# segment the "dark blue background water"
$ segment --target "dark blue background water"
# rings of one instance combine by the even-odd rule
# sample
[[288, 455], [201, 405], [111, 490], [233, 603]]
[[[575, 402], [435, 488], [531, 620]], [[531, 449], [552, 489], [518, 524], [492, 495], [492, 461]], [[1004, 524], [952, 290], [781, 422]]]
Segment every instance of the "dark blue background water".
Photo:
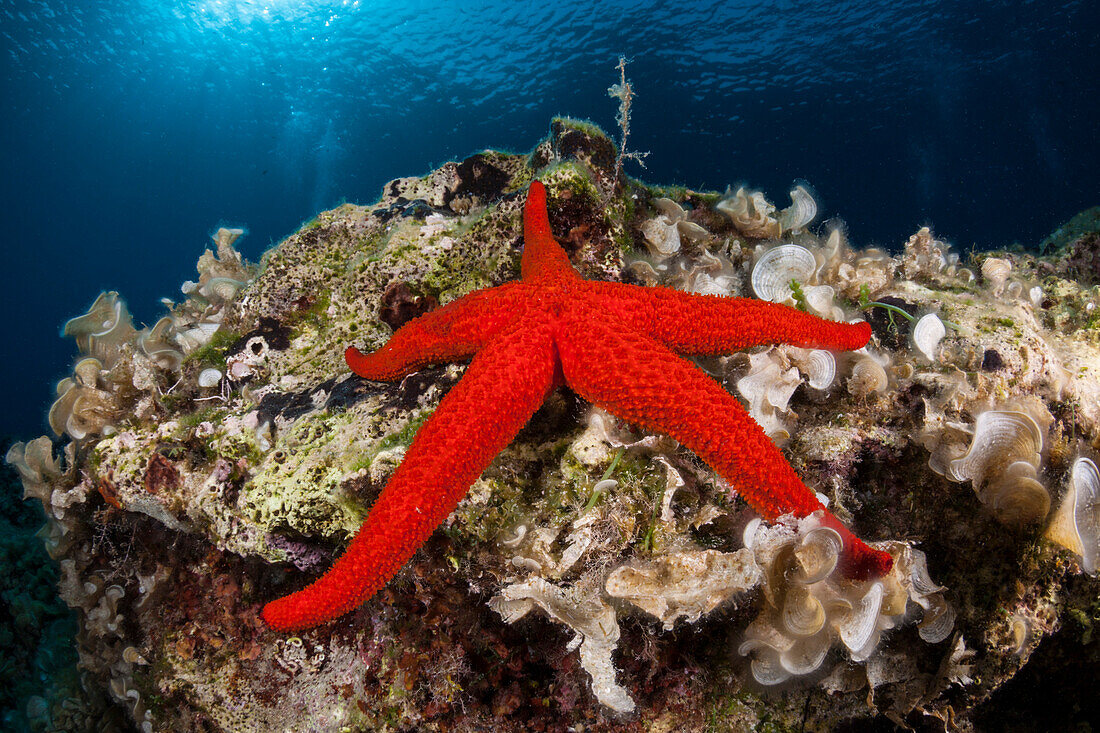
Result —
[[21, 2], [0, 1], [2, 84], [0, 190], [5, 279], [3, 288], [2, 433], [39, 434], [55, 380], [65, 375], [75, 347], [56, 334], [104, 288], [118, 289], [141, 322], [152, 323], [160, 316], [159, 296], [176, 297], [217, 223], [246, 224], [252, 233], [241, 245], [252, 260], [319, 210], [343, 201], [372, 202], [385, 182], [488, 147], [527, 151], [545, 133], [552, 114], [586, 117], [612, 130], [616, 105], [606, 95], [618, 54], [626, 54], [636, 93], [632, 143], [650, 152], [645, 180], [716, 189], [746, 181], [782, 203], [794, 178], [812, 182], [828, 216], [843, 216], [856, 243], [897, 247], [922, 223], [962, 248], [1036, 243], [1061, 221], [1100, 200], [1097, 139], [1100, 15], [1097, 2], [600, 2], [407, 2], [89, 0]]

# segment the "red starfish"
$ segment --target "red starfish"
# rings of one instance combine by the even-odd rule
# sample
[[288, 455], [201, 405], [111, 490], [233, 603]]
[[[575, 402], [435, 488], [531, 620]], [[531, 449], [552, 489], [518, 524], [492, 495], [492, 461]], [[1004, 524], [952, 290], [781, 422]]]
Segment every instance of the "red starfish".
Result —
[[770, 521], [787, 512], [802, 517], [821, 509], [824, 523], [841, 533], [844, 544], [842, 571], [854, 579], [882, 575], [891, 568], [891, 555], [868, 547], [843, 526], [802, 482], [762, 430], [728, 392], [680, 354], [719, 354], [760, 344], [783, 342], [805, 347], [847, 350], [862, 347], [870, 337], [870, 325], [829, 322], [791, 308], [757, 300], [695, 295], [669, 289], [582, 280], [550, 233], [544, 185], [536, 181], [530, 187], [525, 208], [521, 281], [473, 293], [407, 323], [380, 349], [367, 355], [348, 347], [345, 357], [353, 372], [371, 380], [396, 380], [428, 364], [474, 358], [467, 369], [419, 432], [346, 552], [324, 576], [301, 591], [267, 604], [263, 619], [274, 629], [291, 630], [318, 625], [355, 609], [389, 581], [455, 507], [497, 453], [509, 444], [554, 387], [564, 383], [585, 399], [634, 424], [669, 435], [684, 444], [732, 484], [754, 509]]

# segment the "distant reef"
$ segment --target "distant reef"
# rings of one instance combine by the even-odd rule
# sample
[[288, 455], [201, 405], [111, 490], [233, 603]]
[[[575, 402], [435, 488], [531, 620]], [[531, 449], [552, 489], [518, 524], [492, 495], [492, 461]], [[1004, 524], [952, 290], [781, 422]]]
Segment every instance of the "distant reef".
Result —
[[[1100, 487], [1100, 244], [1095, 215], [1083, 215], [1052, 238], [1044, 254], [957, 252], [926, 227], [890, 252], [859, 248], [839, 221], [818, 222], [813, 194], [798, 185], [779, 204], [747, 188], [718, 193], [649, 185], [623, 175], [618, 146], [592, 124], [559, 118], [529, 155], [486, 151], [386, 185], [378, 203], [323, 211], [252, 265], [234, 249], [241, 230], [222, 229], [162, 321], [138, 330], [118, 293], [108, 292], [66, 326], [80, 353], [48, 416], [56, 434], [14, 444], [6, 457], [46, 513], [45, 553], [5, 528], [4, 559], [24, 580], [3, 587], [7, 611], [0, 642], [21, 651], [0, 672], [33, 669], [35, 652], [18, 645], [68, 640], [63, 611], [40, 588], [55, 581], [78, 622], [79, 679], [26, 696], [19, 713], [34, 731], [422, 731], [869, 730], [892, 724], [913, 729], [995, 730], [1042, 715], [1046, 729], [1069, 729], [1083, 721], [1098, 664]], [[849, 580], [837, 571], [838, 541], [812, 517], [765, 524], [689, 449], [614, 418], [564, 389], [556, 391], [476, 482], [445, 524], [381, 592], [339, 620], [293, 635], [273, 632], [259, 616], [263, 605], [314, 581], [346, 546], [421, 426], [463, 374], [463, 365], [428, 367], [392, 384], [350, 375], [343, 350], [379, 348], [403, 324], [470, 292], [518, 278], [527, 185], [537, 178], [547, 185], [550, 228], [584, 278], [784, 302], [832, 320], [867, 320], [874, 332], [867, 348], [843, 354], [774, 345], [695, 362], [743, 403], [803, 479], [856, 534], [894, 557], [894, 569], [881, 580]]]

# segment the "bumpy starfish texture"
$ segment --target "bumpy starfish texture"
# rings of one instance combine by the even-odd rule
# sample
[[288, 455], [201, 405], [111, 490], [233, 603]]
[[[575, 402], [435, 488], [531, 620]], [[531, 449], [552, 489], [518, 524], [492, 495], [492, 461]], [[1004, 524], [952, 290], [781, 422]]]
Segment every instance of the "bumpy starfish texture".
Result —
[[821, 510], [824, 522], [843, 538], [842, 571], [854, 579], [881, 576], [893, 565], [889, 554], [868, 547], [841, 524], [803, 483], [763, 431], [733, 397], [683, 355], [713, 355], [771, 342], [847, 351], [861, 347], [870, 339], [870, 325], [830, 322], [781, 305], [756, 300], [689, 294], [669, 289], [582, 280], [550, 232], [544, 186], [536, 180], [530, 187], [524, 213], [524, 244], [520, 281], [472, 293], [406, 324], [381, 348], [367, 355], [348, 347], [345, 359], [353, 371], [370, 380], [397, 380], [428, 364], [473, 358], [468, 368], [421, 429], [345, 553], [324, 576], [303, 590], [266, 605], [262, 617], [273, 628], [287, 631], [315, 626], [354, 610], [391, 579], [454, 508], [497, 453], [509, 444], [554, 387], [564, 383], [585, 399], [634, 424], [675, 438], [709, 464], [769, 521], [788, 513], [801, 517]]

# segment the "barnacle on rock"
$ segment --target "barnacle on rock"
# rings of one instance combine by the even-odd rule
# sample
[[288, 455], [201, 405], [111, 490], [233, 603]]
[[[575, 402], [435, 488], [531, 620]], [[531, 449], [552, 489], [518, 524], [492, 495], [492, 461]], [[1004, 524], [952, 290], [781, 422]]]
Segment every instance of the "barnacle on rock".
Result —
[[1081, 557], [1083, 570], [1090, 575], [1095, 575], [1100, 559], [1100, 474], [1095, 463], [1089, 458], [1081, 456], [1074, 461], [1070, 474], [1069, 489], [1046, 531], [1047, 538], [1061, 545]]

